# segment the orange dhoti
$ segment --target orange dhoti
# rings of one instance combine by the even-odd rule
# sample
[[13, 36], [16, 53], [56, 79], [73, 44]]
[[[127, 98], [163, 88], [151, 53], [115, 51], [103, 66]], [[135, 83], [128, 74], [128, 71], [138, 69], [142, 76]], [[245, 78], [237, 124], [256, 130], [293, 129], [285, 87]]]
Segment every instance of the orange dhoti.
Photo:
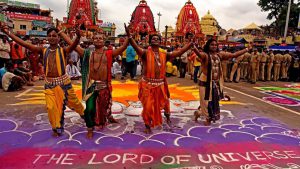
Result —
[[170, 95], [169, 93], [167, 81], [165, 76], [166, 72], [166, 51], [162, 49], [159, 49], [158, 57], [155, 55], [151, 47], [148, 47], [147, 53], [143, 60], [144, 68], [144, 72], [143, 77], [139, 84], [139, 98], [143, 106], [142, 116], [147, 129], [148, 128], [157, 126], [162, 125], [163, 121], [162, 116], [160, 111], [164, 109], [167, 120], [169, 120], [170, 114], [170, 106], [169, 101]]
[[145, 125], [153, 127], [162, 125], [163, 122], [161, 110], [165, 110], [163, 111], [167, 114], [171, 113], [170, 112], [169, 94], [168, 87], [166, 83], [167, 82], [157, 83], [150, 83], [144, 80], [142, 80], [139, 84], [139, 98], [143, 106], [142, 116], [144, 121]]

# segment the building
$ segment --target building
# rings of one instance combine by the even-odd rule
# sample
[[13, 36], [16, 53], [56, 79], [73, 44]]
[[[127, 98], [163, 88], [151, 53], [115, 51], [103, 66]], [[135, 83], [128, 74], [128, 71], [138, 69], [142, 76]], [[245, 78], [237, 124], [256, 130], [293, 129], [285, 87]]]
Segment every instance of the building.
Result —
[[87, 36], [82, 39], [91, 39], [95, 31], [98, 32], [103, 32], [103, 34], [105, 34], [109, 41], [114, 42], [115, 38], [116, 25], [113, 23], [107, 22], [103, 22], [103, 21], [99, 19], [99, 11], [98, 4], [96, 0], [72, 0], [69, 7], [68, 13], [68, 17], [64, 17], [64, 24], [63, 24], [66, 28], [70, 28], [74, 27], [78, 23], [82, 24], [81, 30], [86, 31]]
[[52, 10], [50, 9], [41, 9], [39, 4], [27, 3], [17, 1], [7, 0], [0, 0], [0, 2], [4, 3], [7, 5], [7, 9], [5, 11], [6, 16], [12, 21], [13, 32], [18, 35], [23, 36], [27, 35], [36, 36], [46, 36], [46, 29], [47, 25], [52, 23], [53, 19], [51, 15]]
[[218, 35], [220, 27], [217, 21], [213, 15], [212, 16], [209, 10], [208, 13], [204, 16], [201, 18], [200, 24], [202, 29], [202, 33], [206, 35], [208, 37], [210, 37]]
[[[168, 26], [167, 35], [167, 37], [168, 39], [173, 38], [174, 38], [175, 34], [175, 30], [172, 26]], [[165, 38], [166, 36], [166, 31], [163, 31], [162, 34], [163, 38]]]
[[98, 20], [98, 13], [97, 2], [94, 0], [72, 0], [70, 4], [68, 13], [67, 24], [65, 25], [67, 28], [72, 27], [76, 24], [81, 24], [85, 27], [81, 29], [96, 30], [100, 27], [97, 26], [99, 25]]
[[138, 37], [134, 37], [137, 39], [141, 39], [149, 35], [156, 33], [156, 30], [154, 21], [154, 17], [152, 12], [150, 8], [147, 4], [146, 0], [141, 0], [139, 3], [139, 4], [135, 9], [131, 16], [131, 18], [129, 26], [130, 28]]
[[103, 32], [108, 38], [109, 41], [114, 42], [115, 40], [116, 25], [114, 23], [106, 22], [101, 24], [100, 23], [100, 27], [101, 27]]
[[186, 38], [191, 35], [192, 36], [194, 36], [199, 39], [203, 40], [204, 36], [204, 34], [202, 34], [201, 27], [199, 21], [199, 16], [196, 9], [193, 4], [190, 0], [188, 0], [182, 8], [177, 18], [175, 35], [182, 43], [185, 37]]

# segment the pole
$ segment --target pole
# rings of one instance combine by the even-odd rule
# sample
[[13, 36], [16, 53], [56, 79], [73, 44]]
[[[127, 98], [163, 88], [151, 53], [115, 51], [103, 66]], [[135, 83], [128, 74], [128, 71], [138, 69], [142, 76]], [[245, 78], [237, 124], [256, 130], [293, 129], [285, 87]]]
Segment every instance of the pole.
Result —
[[299, 12], [298, 24], [298, 29], [300, 29], [300, 14]]
[[288, 9], [287, 13], [286, 22], [284, 36], [284, 40], [286, 40], [288, 28], [290, 14], [291, 2], [291, 0], [289, 0]]
[[163, 15], [159, 12], [157, 15], [159, 16], [158, 25], [158, 32], [160, 32], [160, 17]]
[[67, 0], [67, 8], [66, 13], [67, 11], [67, 17], [69, 13], [69, 0]]
[[168, 26], [166, 24], [165, 29], [165, 43], [164, 45], [166, 48], [167, 44], [167, 36], [168, 30]]

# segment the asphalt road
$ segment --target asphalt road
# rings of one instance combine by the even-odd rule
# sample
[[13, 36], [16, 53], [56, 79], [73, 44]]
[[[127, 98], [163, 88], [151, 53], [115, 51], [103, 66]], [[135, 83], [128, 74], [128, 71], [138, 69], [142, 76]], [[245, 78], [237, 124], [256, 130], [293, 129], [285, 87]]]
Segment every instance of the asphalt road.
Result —
[[[232, 100], [230, 101], [237, 101], [245, 104], [244, 105], [234, 104], [227, 104], [223, 105], [222, 109], [230, 110], [234, 113], [239, 113], [239, 112], [253, 115], [262, 116], [268, 117], [282, 122], [292, 128], [300, 129], [300, 106], [287, 106], [266, 102], [261, 98], [269, 96], [269, 94], [264, 93], [254, 87], [283, 87], [293, 83], [285, 82], [279, 82], [259, 82], [255, 84], [250, 84], [246, 82], [234, 83], [225, 83], [225, 87], [224, 91], [226, 95], [230, 96]], [[8, 117], [17, 119], [20, 118], [28, 119], [30, 121], [34, 120], [36, 112], [40, 113], [46, 111], [44, 105], [37, 104], [21, 105], [11, 105], [27, 98], [22, 98], [22, 95], [28, 94], [33, 96], [36, 94], [30, 94], [35, 91], [41, 94], [38, 98], [43, 98], [42, 91], [43, 81], [38, 81], [40, 82], [35, 82], [35, 88], [25, 86], [25, 90], [20, 91], [16, 92], [6, 92], [0, 91], [0, 106], [1, 104], [0, 110], [2, 118]], [[169, 84], [178, 84], [178, 86], [193, 86], [196, 90], [198, 86], [194, 84], [192, 80], [173, 77], [167, 79]], [[73, 81], [73, 85], [74, 84], [80, 85], [80, 81]], [[125, 80], [120, 80], [117, 78], [117, 82], [125, 82]]]

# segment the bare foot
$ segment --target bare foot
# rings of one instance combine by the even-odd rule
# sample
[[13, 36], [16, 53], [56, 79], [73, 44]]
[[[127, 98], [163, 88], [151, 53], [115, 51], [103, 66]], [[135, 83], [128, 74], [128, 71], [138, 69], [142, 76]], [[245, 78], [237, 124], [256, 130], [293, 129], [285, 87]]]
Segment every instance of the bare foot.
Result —
[[144, 131], [145, 134], [152, 134], [152, 130], [150, 128], [146, 128]]
[[204, 120], [204, 126], [210, 126], [211, 125], [211, 121], [208, 119], [207, 118], [205, 122]]
[[170, 125], [171, 124], [170, 115], [169, 113], [165, 113], [164, 116], [165, 114], [167, 124]]
[[52, 136], [55, 137], [59, 137], [60, 136], [58, 132], [57, 131], [53, 131]]
[[167, 118], [167, 124], [170, 125], [171, 125], [171, 121], [170, 118]]
[[194, 114], [194, 118], [195, 122], [197, 122], [199, 117], [200, 117], [199, 111], [195, 111]]
[[93, 137], [93, 130], [92, 129], [88, 129], [87, 136], [88, 139], [92, 139]]

